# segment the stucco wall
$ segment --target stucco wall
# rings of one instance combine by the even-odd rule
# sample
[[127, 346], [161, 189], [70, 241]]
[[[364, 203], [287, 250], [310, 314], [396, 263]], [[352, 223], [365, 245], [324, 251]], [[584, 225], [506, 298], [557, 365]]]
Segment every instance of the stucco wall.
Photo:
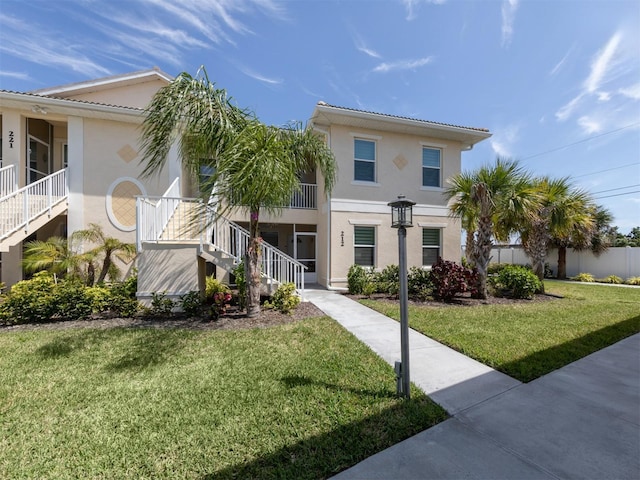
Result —
[[134, 85], [123, 86], [101, 90], [96, 90], [91, 92], [72, 95], [64, 95], [65, 98], [88, 101], [112, 105], [135, 107], [136, 108], [145, 108], [157, 90], [166, 85], [167, 83], [159, 79], [145, 82]]

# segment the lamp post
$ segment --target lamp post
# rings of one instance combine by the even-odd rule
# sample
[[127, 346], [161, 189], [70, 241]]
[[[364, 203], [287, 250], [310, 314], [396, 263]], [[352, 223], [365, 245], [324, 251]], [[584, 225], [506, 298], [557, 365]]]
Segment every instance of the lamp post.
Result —
[[408, 318], [408, 299], [406, 245], [406, 227], [412, 227], [412, 208], [416, 203], [408, 199], [403, 195], [399, 195], [397, 200], [387, 204], [391, 207], [392, 219], [391, 228], [398, 228], [399, 264], [399, 280], [401, 343], [401, 360], [400, 365], [396, 364], [396, 371], [399, 375], [400, 379], [397, 386], [397, 392], [399, 396], [410, 397], [409, 337]]

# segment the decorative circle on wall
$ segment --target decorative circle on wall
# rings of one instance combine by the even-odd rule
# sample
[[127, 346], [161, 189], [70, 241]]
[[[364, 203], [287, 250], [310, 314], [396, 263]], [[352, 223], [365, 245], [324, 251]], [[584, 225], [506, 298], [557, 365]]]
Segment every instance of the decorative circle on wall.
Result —
[[108, 190], [106, 198], [106, 207], [108, 218], [115, 227], [123, 231], [133, 231], [136, 227], [136, 195], [146, 195], [145, 187], [136, 179], [131, 177], [120, 177], [113, 182]]

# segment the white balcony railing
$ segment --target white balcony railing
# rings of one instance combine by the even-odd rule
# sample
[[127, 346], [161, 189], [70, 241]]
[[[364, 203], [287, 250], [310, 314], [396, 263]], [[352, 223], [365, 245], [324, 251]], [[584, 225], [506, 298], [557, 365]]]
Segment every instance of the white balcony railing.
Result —
[[15, 170], [15, 165], [10, 165], [0, 169], [0, 197], [4, 197], [17, 190], [17, 184]]
[[291, 198], [289, 208], [296, 209], [317, 209], [317, 184], [312, 184], [300, 183], [300, 191], [293, 194]]
[[0, 231], [0, 241], [22, 228], [28, 232], [30, 223], [38, 217], [48, 212], [50, 214], [53, 207], [66, 199], [68, 195], [67, 191], [66, 168], [12, 192], [0, 198], [0, 220], [2, 224]]

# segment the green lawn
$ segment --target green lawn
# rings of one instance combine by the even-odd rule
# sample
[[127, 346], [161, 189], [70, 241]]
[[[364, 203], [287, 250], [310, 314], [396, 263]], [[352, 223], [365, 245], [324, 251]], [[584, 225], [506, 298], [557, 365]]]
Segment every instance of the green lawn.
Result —
[[104, 479], [185, 478], [324, 478], [341, 470], [444, 419], [447, 414], [416, 389], [410, 401], [396, 399], [394, 370], [328, 317], [263, 330], [201, 332], [186, 330], [124, 329], [88, 329], [0, 332], [0, 479], [45, 479], [100, 478]]
[[[410, 306], [409, 313], [410, 326], [416, 330], [490, 366], [524, 382], [532, 380], [640, 331], [640, 288], [629, 288], [550, 281], [545, 281], [546, 292], [564, 296], [565, 298], [542, 303], [527, 302], [514, 305], [485, 305], [477, 307], [449, 306], [436, 307]], [[399, 319], [399, 309], [396, 303], [367, 300], [361, 302], [395, 319]]]

